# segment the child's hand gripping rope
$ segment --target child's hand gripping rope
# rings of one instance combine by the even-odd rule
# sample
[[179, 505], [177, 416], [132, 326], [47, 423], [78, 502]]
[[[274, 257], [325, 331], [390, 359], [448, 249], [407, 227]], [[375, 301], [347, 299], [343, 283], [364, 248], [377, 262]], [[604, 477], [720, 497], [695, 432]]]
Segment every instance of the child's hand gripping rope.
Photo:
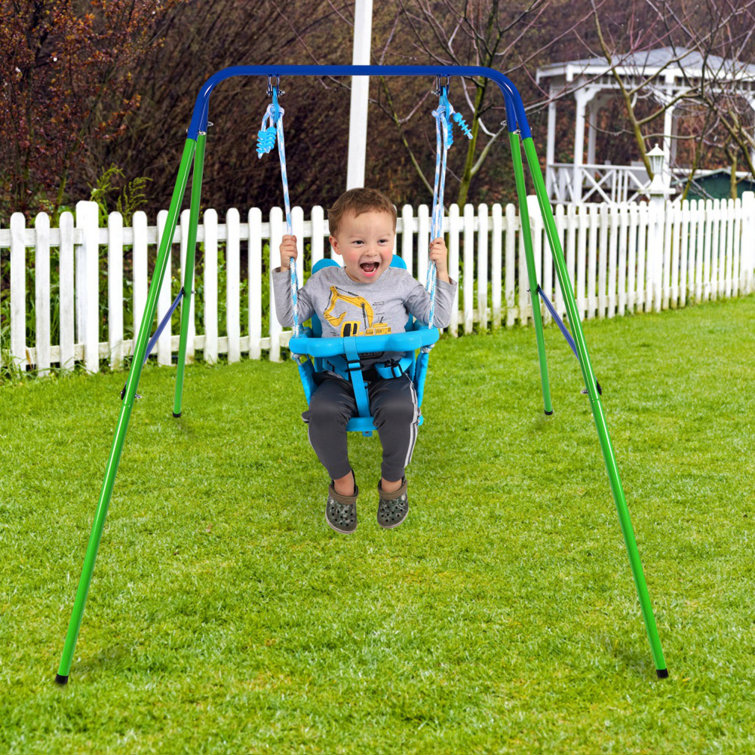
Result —
[[283, 235], [279, 250], [280, 251], [281, 267], [282, 270], [287, 270], [290, 265], [294, 264], [298, 256], [297, 241], [296, 236], [287, 234]]

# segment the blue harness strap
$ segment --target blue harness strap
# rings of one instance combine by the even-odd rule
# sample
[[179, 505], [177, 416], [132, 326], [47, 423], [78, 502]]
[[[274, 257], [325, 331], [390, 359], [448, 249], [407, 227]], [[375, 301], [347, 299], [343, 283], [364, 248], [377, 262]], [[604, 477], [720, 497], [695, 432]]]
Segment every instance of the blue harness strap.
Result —
[[344, 350], [348, 375], [353, 388], [358, 410], [360, 416], [369, 416], [369, 400], [365, 384], [362, 373], [360, 357], [357, 348], [355, 338], [357, 336], [343, 337]]
[[[411, 356], [404, 356], [398, 359], [375, 363], [371, 366], [380, 377], [386, 379], [391, 379], [400, 377], [407, 372], [413, 379], [412, 365], [414, 361]], [[335, 355], [321, 360], [321, 371], [327, 371], [332, 372], [347, 380], [352, 380], [351, 367], [346, 356]]]

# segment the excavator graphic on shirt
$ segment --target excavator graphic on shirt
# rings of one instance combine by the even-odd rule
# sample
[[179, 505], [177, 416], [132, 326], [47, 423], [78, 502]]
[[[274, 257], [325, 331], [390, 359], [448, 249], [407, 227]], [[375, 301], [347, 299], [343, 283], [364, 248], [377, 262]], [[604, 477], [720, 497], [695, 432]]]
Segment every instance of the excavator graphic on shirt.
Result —
[[[341, 291], [335, 286], [331, 286], [329, 302], [323, 313], [325, 320], [336, 330], [340, 330], [341, 337], [361, 335], [383, 335], [391, 332], [390, 326], [383, 322], [374, 323], [374, 311], [369, 302], [362, 297], [346, 291]], [[346, 306], [338, 307], [339, 302]], [[335, 313], [337, 306], [340, 313]]]

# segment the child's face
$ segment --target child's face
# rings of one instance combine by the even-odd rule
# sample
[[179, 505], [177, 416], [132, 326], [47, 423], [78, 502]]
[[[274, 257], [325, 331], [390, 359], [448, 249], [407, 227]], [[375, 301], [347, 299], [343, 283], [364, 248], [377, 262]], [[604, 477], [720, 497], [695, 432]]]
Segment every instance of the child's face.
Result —
[[393, 257], [395, 234], [393, 218], [389, 213], [381, 211], [366, 211], [357, 215], [352, 211], [343, 214], [336, 234], [330, 236], [330, 243], [335, 253], [342, 256], [346, 273], [353, 281], [365, 283], [374, 283], [390, 265]]

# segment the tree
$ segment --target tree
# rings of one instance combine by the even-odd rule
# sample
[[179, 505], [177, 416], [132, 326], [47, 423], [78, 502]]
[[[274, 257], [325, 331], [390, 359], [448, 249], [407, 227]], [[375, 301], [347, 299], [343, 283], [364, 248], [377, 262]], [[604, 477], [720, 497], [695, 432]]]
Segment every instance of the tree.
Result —
[[[351, 36], [343, 11], [353, 3], [343, 0], [343, 7], [332, 0], [219, 0], [210, 4], [194, 0], [0, 0], [0, 50], [4, 50], [4, 85], [0, 91], [0, 118], [12, 128], [0, 147], [0, 215], [19, 209], [29, 214], [42, 209], [52, 210], [88, 195], [106, 173], [120, 187], [140, 178], [150, 210], [163, 208], [170, 195], [197, 92], [211, 74], [227, 65], [313, 62], [315, 53], [339, 63]], [[212, 98], [203, 201], [218, 208], [256, 205], [266, 209], [281, 202], [276, 159], [257, 160], [254, 148], [256, 134], [267, 103], [266, 80], [234, 79], [219, 85]], [[303, 170], [290, 169], [292, 196], [297, 203], [321, 201], [318, 192], [325, 186], [329, 196], [343, 183], [338, 178], [340, 157], [346, 150], [329, 146], [329, 140], [346, 145], [348, 109], [345, 118], [334, 117], [343, 91], [308, 78], [284, 81], [287, 145], [291, 166], [305, 166]]]
[[[391, 33], [386, 40], [380, 60], [391, 61], [481, 66], [502, 70], [515, 79], [520, 79], [520, 89], [531, 111], [543, 106], [543, 99], [535, 90], [530, 70], [555, 46], [574, 33], [585, 20], [585, 14], [566, 12], [564, 0], [532, 0], [505, 3], [493, 0], [398, 0], [398, 10]], [[481, 77], [462, 82], [464, 114], [471, 126], [472, 139], [468, 141], [457, 173], [458, 185], [456, 201], [461, 205], [467, 201], [472, 183], [478, 177], [491, 156], [501, 157], [496, 148], [507, 149], [508, 144], [499, 144], [499, 138], [507, 132], [503, 103], [498, 96], [491, 97], [490, 79]], [[417, 111], [409, 103], [397, 101], [397, 91], [384, 81], [377, 102], [396, 125], [411, 162], [422, 176], [423, 183], [430, 190], [430, 184], [412, 145], [421, 141], [411, 127]]]
[[45, 205], [56, 210], [65, 200], [70, 180], [96, 143], [111, 141], [122, 133], [127, 116], [140, 106], [138, 93], [125, 94], [136, 62], [158, 41], [155, 32], [163, 16], [177, 0], [96, 0], [85, 5], [63, 0], [0, 0], [0, 45], [4, 69], [0, 91], [0, 120], [6, 127], [5, 137], [0, 144], [0, 173], [3, 189], [0, 195], [0, 215], [12, 210], [28, 211]]
[[[708, 146], [725, 153], [731, 168], [731, 196], [737, 197], [737, 168], [741, 158], [751, 176], [755, 177], [753, 154], [755, 150], [755, 92], [742, 86], [741, 82], [755, 82], [755, 66], [752, 62], [755, 54], [755, 0], [723, 0], [715, 4], [707, 0], [704, 5], [706, 16], [699, 25], [705, 32], [698, 34], [690, 34], [687, 42], [704, 60], [703, 75], [698, 81], [682, 66], [687, 85], [695, 94], [695, 101], [703, 109], [705, 128], [700, 130]], [[659, 10], [667, 27], [672, 23], [689, 27], [664, 0]], [[684, 189], [685, 196], [690, 187], [697, 164], [696, 159]]]
[[[213, 3], [190, 2], [175, 6], [167, 18], [163, 44], [143, 59], [134, 74], [131, 88], [141, 97], [141, 107], [128, 121], [125, 133], [116, 141], [103, 146], [98, 164], [129, 165], [129, 174], [148, 176], [154, 205], [163, 207], [171, 192], [195, 98], [209, 75], [227, 66], [343, 62], [345, 48], [351, 54], [351, 33], [348, 16], [353, 6], [352, 0], [243, 0], [219, 0]], [[259, 160], [255, 152], [256, 135], [269, 100], [265, 78], [234, 78], [220, 84], [210, 98], [208, 141], [202, 199], [204, 205], [219, 208], [257, 206], [264, 211], [282, 203], [278, 162], [274, 154]], [[281, 81], [291, 199], [294, 204], [322, 204], [333, 200], [344, 186], [348, 126], [348, 98], [342, 97], [346, 88], [306, 76]]]
[[[752, 57], [755, 28], [755, 0], [707, 0], [703, 3], [683, 0], [635, 0], [622, 10], [614, 8], [611, 16], [591, 0], [592, 12], [597, 44], [619, 89], [632, 134], [649, 176], [653, 174], [647, 156], [647, 144], [653, 125], [672, 108], [683, 108], [694, 125], [694, 129], [687, 138], [693, 145], [690, 167], [683, 193], [685, 197], [696, 171], [704, 162], [707, 152], [719, 152], [728, 156], [734, 182], [739, 156], [755, 177], [751, 152], [755, 146], [752, 135], [754, 101], [746, 99], [747, 91], [740, 88], [740, 81], [748, 76], [752, 81], [755, 69], [741, 61]], [[660, 47], [670, 50], [664, 68], [645, 75], [643, 71], [630, 79], [619, 71], [627, 56]], [[686, 84], [673, 93], [665, 93], [656, 84], [672, 66], [680, 71]]]

